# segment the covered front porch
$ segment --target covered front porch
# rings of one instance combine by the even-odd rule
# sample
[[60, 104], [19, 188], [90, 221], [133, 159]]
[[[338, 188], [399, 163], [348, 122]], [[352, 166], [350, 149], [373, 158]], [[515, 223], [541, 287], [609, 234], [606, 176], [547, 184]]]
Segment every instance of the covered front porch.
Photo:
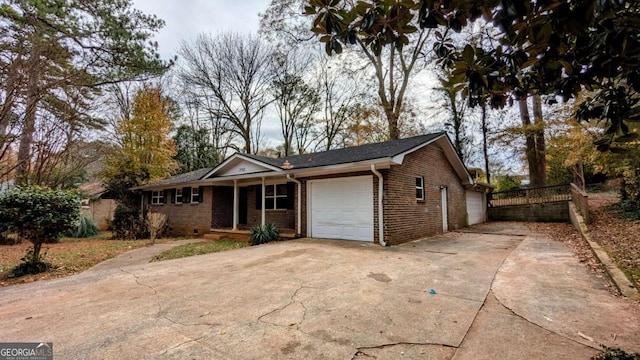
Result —
[[274, 223], [281, 231], [281, 237], [293, 238], [301, 236], [301, 189], [298, 181], [290, 177], [267, 177], [240, 179], [212, 183], [212, 200], [211, 233], [207, 238], [247, 238], [252, 227], [269, 223]]

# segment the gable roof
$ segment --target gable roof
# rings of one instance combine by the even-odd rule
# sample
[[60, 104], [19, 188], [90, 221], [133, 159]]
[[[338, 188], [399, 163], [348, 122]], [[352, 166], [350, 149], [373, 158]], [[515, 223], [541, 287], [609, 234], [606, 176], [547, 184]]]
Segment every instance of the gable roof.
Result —
[[209, 167], [210, 168], [204, 168], [189, 172], [181, 174], [176, 175], [167, 179], [156, 182], [146, 185], [135, 187], [131, 189], [133, 190], [142, 189], [150, 187], [164, 187], [177, 184], [187, 183], [194, 182], [201, 179], [208, 173], [213, 169]]
[[243, 153], [235, 153], [214, 168], [206, 168], [179, 175], [151, 184], [134, 188], [133, 190], [164, 187], [180, 184], [192, 184], [211, 179], [226, 179], [231, 178], [235, 176], [217, 175], [239, 161], [246, 161], [264, 167], [264, 172], [251, 173], [240, 175], [244, 177], [267, 172], [274, 174], [286, 174], [292, 172], [296, 172], [320, 168], [374, 161], [386, 159], [400, 165], [404, 156], [425, 146], [435, 143], [442, 147], [445, 155], [464, 184], [472, 184], [473, 180], [462, 161], [458, 156], [449, 138], [444, 132], [430, 134], [378, 143], [368, 144], [314, 153], [275, 158], [261, 156]]
[[338, 149], [315, 153], [296, 155], [279, 158], [273, 158], [248, 154], [242, 154], [242, 155], [278, 168], [282, 167], [285, 162], [291, 164], [293, 169], [301, 169], [342, 164], [351, 163], [382, 158], [390, 158], [410, 151], [425, 144], [429, 143], [433, 140], [445, 134], [444, 132], [424, 135], [378, 143], [368, 144]]

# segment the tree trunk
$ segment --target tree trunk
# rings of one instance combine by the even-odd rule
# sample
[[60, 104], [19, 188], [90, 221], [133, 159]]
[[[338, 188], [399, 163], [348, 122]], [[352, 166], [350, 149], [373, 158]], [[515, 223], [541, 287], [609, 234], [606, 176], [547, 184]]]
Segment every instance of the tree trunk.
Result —
[[525, 135], [526, 149], [525, 151], [527, 159], [529, 171], [530, 183], [531, 187], [538, 187], [543, 186], [546, 182], [545, 180], [540, 178], [540, 173], [537, 172], [538, 161], [537, 158], [536, 143], [535, 132], [532, 128], [531, 120], [527, 102], [527, 98], [522, 98], [518, 100], [519, 109]]
[[38, 87], [40, 71], [39, 66], [39, 58], [38, 39], [34, 39], [33, 43], [33, 47], [29, 55], [27, 70], [28, 78], [26, 97], [26, 106], [23, 126], [17, 158], [16, 179], [16, 183], [20, 185], [27, 185], [29, 172], [31, 163], [31, 149], [35, 127], [37, 108], [40, 96]]
[[533, 98], [533, 103], [534, 125], [533, 133], [535, 146], [536, 157], [535, 172], [537, 175], [538, 186], [546, 186], [546, 154], [545, 129], [545, 125], [542, 110], [542, 101], [540, 95], [535, 95]]
[[33, 253], [33, 261], [35, 262], [39, 262], [40, 260], [40, 255], [42, 244], [43, 243], [39, 240], [33, 239], [34, 248]]
[[491, 183], [491, 179], [489, 166], [488, 145], [487, 134], [488, 130], [487, 125], [487, 111], [485, 102], [483, 103], [481, 108], [482, 112], [481, 118], [482, 124], [483, 148], [484, 165], [485, 169], [486, 181], [489, 185]]
[[389, 140], [396, 140], [400, 138], [400, 134], [398, 126], [398, 114], [392, 109], [390, 104], [385, 105], [385, 113], [388, 121], [389, 133]]

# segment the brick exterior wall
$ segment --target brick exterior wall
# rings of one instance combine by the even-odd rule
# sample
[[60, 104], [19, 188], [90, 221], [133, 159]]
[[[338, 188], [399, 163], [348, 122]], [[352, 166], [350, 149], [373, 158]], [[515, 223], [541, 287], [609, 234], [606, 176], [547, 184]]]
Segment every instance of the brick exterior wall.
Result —
[[521, 205], [494, 207], [488, 209], [489, 219], [493, 221], [515, 221], [538, 222], [570, 222], [568, 201], [538, 204]]
[[166, 204], [157, 205], [153, 205], [148, 202], [148, 198], [151, 192], [145, 192], [145, 206], [149, 211], [162, 213], [167, 215], [169, 230], [170, 234], [175, 235], [194, 235], [193, 230], [197, 229], [199, 235], [210, 232], [212, 215], [212, 187], [203, 187], [203, 203], [191, 203], [179, 204], [171, 203], [171, 199], [167, 199]]
[[[441, 210], [441, 186], [447, 186], [448, 204], [448, 230], [453, 230], [466, 226], [467, 219], [465, 190], [457, 175], [440, 148], [435, 145], [429, 145], [406, 156], [403, 165], [380, 171], [384, 178], [384, 210], [385, 240], [390, 246], [425, 237], [443, 233]], [[166, 213], [174, 233], [192, 234], [195, 227], [201, 233], [208, 232], [212, 226], [231, 227], [233, 212], [233, 187], [204, 187], [204, 202], [199, 204], [179, 204], [149, 205], [152, 211]], [[360, 176], [372, 176], [373, 181], [374, 231], [372, 242], [378, 243], [378, 177], [370, 171], [357, 172], [301, 178], [296, 178], [302, 183], [301, 236], [307, 236], [307, 182], [311, 180]], [[282, 229], [296, 229], [297, 208], [297, 188], [294, 192], [294, 208], [286, 210], [266, 210], [266, 222], [272, 222]], [[254, 226], [261, 223], [261, 210], [256, 208], [256, 199], [260, 184], [247, 187], [247, 226]], [[415, 176], [424, 176], [425, 201], [416, 201]]]
[[[466, 203], [465, 190], [460, 181], [458, 176], [442, 151], [436, 145], [429, 145], [406, 156], [401, 166], [394, 166], [385, 171], [384, 200], [385, 241], [391, 245], [397, 244], [428, 236], [432, 236], [443, 232], [441, 201], [441, 186], [446, 186], [448, 202], [447, 213], [449, 230], [454, 230], [466, 226]], [[416, 200], [415, 177], [424, 176], [425, 200], [421, 201]]]
[[229, 228], [233, 227], [233, 210], [234, 188], [229, 186], [217, 186], [213, 187], [212, 198], [213, 196], [212, 205], [212, 209], [211, 228]]
[[115, 200], [111, 199], [103, 199], [100, 198], [96, 199], [91, 199], [88, 207], [83, 207], [82, 209], [83, 213], [87, 214], [92, 216], [100, 230], [104, 231], [108, 230], [110, 226], [113, 219], [114, 211], [117, 204]]
[[[274, 223], [281, 229], [293, 230], [295, 227], [296, 213], [295, 206], [297, 206], [297, 202], [294, 202], [294, 209], [278, 210], [266, 210], [265, 217], [265, 223]], [[258, 190], [261, 185], [248, 186], [248, 194], [247, 192], [248, 203], [247, 226], [252, 227], [261, 224], [261, 208], [257, 209], [257, 200]], [[297, 195], [297, 189], [293, 192]], [[294, 201], [296, 201], [294, 195]]]

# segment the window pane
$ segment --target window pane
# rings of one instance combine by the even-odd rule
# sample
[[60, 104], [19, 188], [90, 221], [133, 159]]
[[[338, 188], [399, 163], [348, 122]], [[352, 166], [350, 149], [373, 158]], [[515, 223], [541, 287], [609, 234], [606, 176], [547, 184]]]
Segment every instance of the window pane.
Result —
[[285, 184], [278, 184], [277, 187], [277, 195], [287, 195], [287, 185]]
[[421, 177], [416, 177], [416, 187], [418, 187], [422, 188], [423, 186], [423, 178]]
[[266, 188], [266, 193], [265, 191], [266, 196], [273, 196], [274, 194], [274, 186], [272, 185], [267, 185]]
[[266, 209], [274, 209], [274, 199], [272, 198], [267, 198], [265, 199]]
[[276, 199], [276, 208], [279, 209], [286, 209], [288, 205], [288, 199], [285, 197], [280, 197]]
[[418, 199], [422, 199], [424, 198], [423, 194], [423, 190], [421, 189], [416, 189], [416, 198]]
[[199, 189], [198, 187], [194, 187], [193, 189], [192, 187], [192, 196], [198, 196], [199, 194]]

